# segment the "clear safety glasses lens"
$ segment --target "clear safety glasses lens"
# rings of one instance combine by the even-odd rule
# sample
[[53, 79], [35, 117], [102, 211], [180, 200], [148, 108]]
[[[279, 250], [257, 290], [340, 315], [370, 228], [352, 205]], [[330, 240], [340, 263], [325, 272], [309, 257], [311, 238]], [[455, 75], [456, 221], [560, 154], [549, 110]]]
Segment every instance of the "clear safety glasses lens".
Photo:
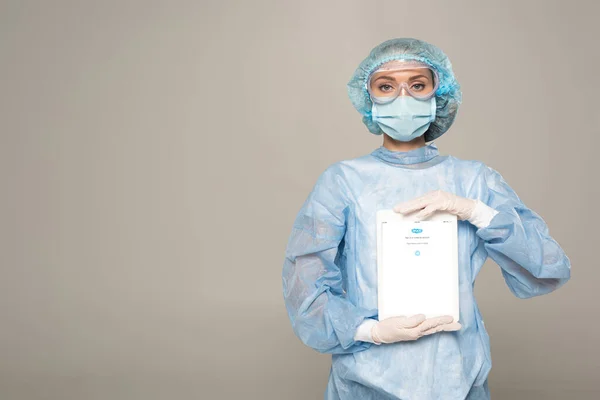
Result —
[[434, 96], [438, 86], [439, 79], [436, 71], [428, 67], [413, 67], [407, 68], [388, 70], [379, 70], [374, 72], [370, 77], [367, 84], [367, 88], [373, 102], [380, 104], [385, 104], [391, 102], [401, 95], [408, 95], [421, 100], [427, 100]]

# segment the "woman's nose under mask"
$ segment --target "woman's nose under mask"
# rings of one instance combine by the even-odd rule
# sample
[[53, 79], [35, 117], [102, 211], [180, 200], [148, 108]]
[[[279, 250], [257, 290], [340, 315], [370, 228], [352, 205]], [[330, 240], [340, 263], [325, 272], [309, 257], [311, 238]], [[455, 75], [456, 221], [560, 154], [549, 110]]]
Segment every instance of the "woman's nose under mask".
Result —
[[401, 141], [410, 141], [424, 134], [435, 119], [436, 109], [435, 95], [427, 100], [420, 100], [410, 96], [399, 96], [392, 102], [385, 104], [378, 104], [373, 101], [372, 112], [372, 118], [384, 132], [394, 139]]

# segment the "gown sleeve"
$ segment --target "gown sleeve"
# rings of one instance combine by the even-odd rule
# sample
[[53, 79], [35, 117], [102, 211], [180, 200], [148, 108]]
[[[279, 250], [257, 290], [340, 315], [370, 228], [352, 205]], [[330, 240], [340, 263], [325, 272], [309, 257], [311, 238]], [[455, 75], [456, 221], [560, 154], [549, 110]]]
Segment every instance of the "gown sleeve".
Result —
[[368, 310], [357, 306], [348, 298], [345, 290], [342, 275], [339, 250], [344, 239], [349, 208], [348, 201], [348, 190], [335, 164], [324, 170], [296, 216], [286, 249], [282, 275], [284, 301], [294, 332], [304, 344], [322, 353], [350, 353], [365, 350], [373, 344], [353, 339], [357, 329], [365, 319], [376, 315], [376, 310]]
[[477, 190], [481, 201], [497, 211], [487, 227], [477, 229], [476, 233], [483, 241], [488, 254], [501, 268], [503, 277], [512, 293], [519, 298], [529, 298], [549, 293], [559, 288], [570, 279], [571, 262], [558, 243], [550, 236], [548, 226], [540, 216], [526, 206], [498, 172], [483, 164]]

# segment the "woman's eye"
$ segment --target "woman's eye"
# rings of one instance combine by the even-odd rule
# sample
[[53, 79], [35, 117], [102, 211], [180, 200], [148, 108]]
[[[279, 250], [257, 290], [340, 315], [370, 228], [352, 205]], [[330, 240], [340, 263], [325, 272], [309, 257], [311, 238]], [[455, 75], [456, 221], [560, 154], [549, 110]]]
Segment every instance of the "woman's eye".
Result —
[[424, 89], [425, 87], [426, 86], [420, 83], [417, 83], [412, 86], [412, 90], [413, 89], [417, 91], [420, 91]]
[[383, 84], [379, 86], [379, 89], [382, 91], [390, 91], [394, 89], [391, 85], [387, 84]]

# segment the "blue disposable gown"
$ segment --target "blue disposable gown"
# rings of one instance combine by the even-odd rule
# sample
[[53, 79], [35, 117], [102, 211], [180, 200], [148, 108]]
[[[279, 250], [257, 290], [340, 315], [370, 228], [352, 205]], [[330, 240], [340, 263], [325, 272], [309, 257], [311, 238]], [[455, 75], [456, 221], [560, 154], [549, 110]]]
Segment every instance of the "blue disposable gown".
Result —
[[[508, 287], [518, 298], [527, 298], [548, 293], [560, 287], [570, 278], [570, 261], [561, 248], [549, 234], [547, 226], [540, 216], [525, 206], [498, 172], [480, 162], [439, 155], [437, 147], [432, 144], [406, 152], [395, 152], [382, 147], [365, 156], [332, 164], [322, 174], [296, 217], [287, 247], [282, 277], [285, 303], [295, 334], [307, 345], [320, 352], [332, 354], [332, 365], [324, 399], [363, 400], [390, 400], [489, 399], [487, 377], [491, 367], [489, 339], [473, 294], [475, 278], [488, 256], [498, 264]], [[357, 328], [367, 318], [377, 318], [376, 211], [439, 189], [467, 198], [479, 199], [498, 212], [487, 227], [479, 229], [465, 220], [458, 223], [460, 331], [435, 333], [413, 341], [379, 345], [353, 339]]]

